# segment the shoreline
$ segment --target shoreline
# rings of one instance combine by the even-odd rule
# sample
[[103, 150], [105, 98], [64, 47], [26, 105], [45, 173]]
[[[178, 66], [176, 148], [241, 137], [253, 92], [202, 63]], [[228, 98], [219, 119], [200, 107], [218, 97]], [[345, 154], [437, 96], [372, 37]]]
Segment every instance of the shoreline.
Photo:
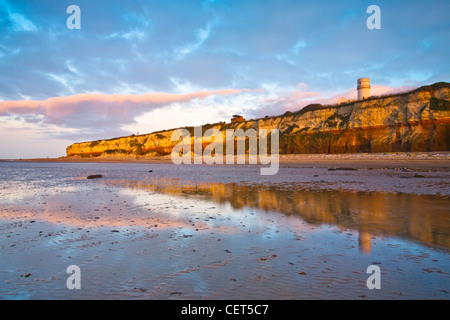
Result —
[[[342, 165], [360, 168], [385, 168], [406, 167], [414, 169], [430, 170], [437, 169], [446, 171], [450, 171], [450, 152], [445, 151], [441, 152], [404, 152], [382, 153], [357, 153], [335, 154], [284, 154], [279, 156], [279, 163], [281, 166], [292, 165], [317, 166], [321, 167]], [[152, 164], [173, 164], [170, 155], [166, 156], [154, 157], [85, 157], [87, 158], [75, 157], [45, 158], [15, 159], [0, 159], [0, 162], [47, 162], [70, 163], [129, 163]], [[234, 164], [238, 163], [235, 156]], [[246, 162], [248, 165], [248, 157]], [[227, 164], [225, 160], [223, 164]]]

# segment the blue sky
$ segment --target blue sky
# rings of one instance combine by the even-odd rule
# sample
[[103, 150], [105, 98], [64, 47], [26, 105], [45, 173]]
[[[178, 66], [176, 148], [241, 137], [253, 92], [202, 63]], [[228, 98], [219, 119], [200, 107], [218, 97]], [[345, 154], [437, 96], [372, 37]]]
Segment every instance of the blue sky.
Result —
[[[52, 0], [40, 1], [0, 0], [0, 158], [54, 157], [64, 155], [66, 146], [74, 142], [116, 137], [138, 132], [142, 133], [188, 125], [198, 125], [228, 120], [232, 114], [241, 113], [248, 119], [280, 114], [288, 110], [298, 110], [310, 103], [332, 103], [342, 96], [355, 99], [356, 78], [370, 77], [373, 94], [405, 90], [440, 81], [449, 81], [450, 1], [285, 1], [243, 0], [237, 1], [215, 0], [193, 1], [178, 0], [164, 1], [108, 1]], [[381, 30], [370, 30], [366, 27], [367, 7], [374, 4], [381, 8]], [[69, 30], [66, 25], [68, 6], [74, 4], [81, 8], [81, 30]]]

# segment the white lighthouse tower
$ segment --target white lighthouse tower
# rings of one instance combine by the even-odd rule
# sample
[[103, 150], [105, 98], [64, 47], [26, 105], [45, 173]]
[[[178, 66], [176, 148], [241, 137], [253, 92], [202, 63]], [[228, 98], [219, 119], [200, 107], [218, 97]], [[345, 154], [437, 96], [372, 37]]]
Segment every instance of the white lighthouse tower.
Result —
[[360, 100], [365, 99], [370, 97], [370, 79], [368, 78], [359, 78], [357, 81], [357, 92], [358, 90], [357, 99]]

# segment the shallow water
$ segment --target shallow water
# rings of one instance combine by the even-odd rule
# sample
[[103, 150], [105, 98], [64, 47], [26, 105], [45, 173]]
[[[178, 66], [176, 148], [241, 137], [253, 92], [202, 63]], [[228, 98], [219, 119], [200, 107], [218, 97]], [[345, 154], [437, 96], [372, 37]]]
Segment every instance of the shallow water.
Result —
[[[447, 299], [450, 291], [450, 215], [449, 211], [450, 179], [448, 172], [409, 172], [393, 169], [359, 169], [355, 171], [331, 171], [323, 167], [282, 166], [276, 176], [260, 176], [257, 166], [177, 166], [164, 164], [46, 163], [0, 163], [0, 298], [6, 299], [381, 299]], [[81, 290], [69, 290], [66, 285], [68, 265], [79, 265], [81, 272]], [[375, 264], [381, 269], [381, 289], [368, 290], [366, 268]], [[103, 179], [88, 180], [84, 178], [91, 174], [103, 174]]]

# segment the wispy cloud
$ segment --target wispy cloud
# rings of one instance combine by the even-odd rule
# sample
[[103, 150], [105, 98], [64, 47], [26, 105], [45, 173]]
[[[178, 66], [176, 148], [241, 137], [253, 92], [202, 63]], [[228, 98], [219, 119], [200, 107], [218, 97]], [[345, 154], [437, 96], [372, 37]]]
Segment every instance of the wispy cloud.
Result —
[[182, 46], [175, 49], [175, 54], [178, 59], [182, 59], [184, 56], [188, 55], [197, 50], [205, 43], [211, 35], [212, 29], [214, 26], [218, 24], [218, 20], [212, 20], [214, 21], [209, 21], [206, 26], [195, 31], [195, 39], [194, 41]]
[[6, 0], [0, 0], [0, 14], [2, 10], [6, 14], [4, 18], [8, 21], [10, 30], [17, 32], [25, 31], [28, 32], [34, 32], [38, 30], [37, 26], [27, 17], [23, 13], [15, 11]]

